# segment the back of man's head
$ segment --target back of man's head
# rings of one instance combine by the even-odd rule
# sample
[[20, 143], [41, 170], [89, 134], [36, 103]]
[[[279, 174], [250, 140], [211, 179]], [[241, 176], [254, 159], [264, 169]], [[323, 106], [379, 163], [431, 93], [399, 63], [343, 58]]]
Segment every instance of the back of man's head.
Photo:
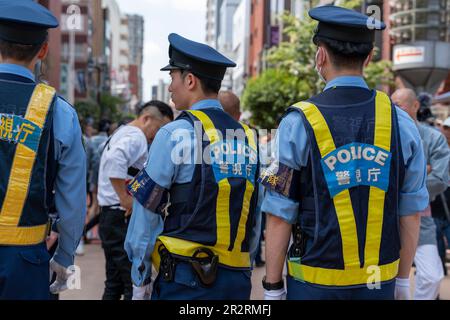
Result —
[[98, 132], [103, 132], [108, 133], [111, 127], [112, 123], [110, 120], [106, 119], [101, 119], [98, 125]]
[[219, 94], [219, 99], [221, 104], [224, 109], [224, 111], [237, 121], [239, 121], [241, 116], [240, 104], [240, 100], [233, 92], [229, 91], [221, 91]]
[[170, 106], [163, 102], [157, 100], [153, 100], [143, 105], [139, 110], [138, 114], [138, 118], [148, 114], [158, 118], [167, 118], [171, 121], [175, 120], [174, 119], [174, 116], [173, 111], [170, 107]]
[[33, 60], [40, 52], [44, 45], [49, 42], [45, 41], [43, 43], [37, 44], [27, 45], [15, 43], [7, 41], [0, 39], [0, 54], [3, 62], [7, 61], [11, 61], [23, 64], [30, 64]]
[[314, 43], [325, 48], [329, 54], [332, 65], [337, 70], [352, 70], [363, 71], [364, 64], [374, 48], [373, 43], [355, 43], [336, 40], [316, 35], [314, 38]]

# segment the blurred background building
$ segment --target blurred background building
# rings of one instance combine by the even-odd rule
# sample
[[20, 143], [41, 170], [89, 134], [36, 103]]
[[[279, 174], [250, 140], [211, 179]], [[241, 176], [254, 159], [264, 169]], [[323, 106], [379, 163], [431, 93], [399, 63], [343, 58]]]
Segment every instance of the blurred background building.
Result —
[[49, 36], [50, 42], [49, 55], [44, 64], [44, 80], [57, 89], [61, 95], [73, 104], [84, 101], [100, 104], [102, 94], [109, 94], [119, 97], [124, 101], [121, 112], [134, 112], [134, 106], [143, 100], [143, 82], [142, 78], [144, 29], [144, 18], [139, 15], [124, 15], [115, 0], [39, 0], [38, 2], [51, 10], [56, 16], [60, 22], [60, 28], [52, 29]]

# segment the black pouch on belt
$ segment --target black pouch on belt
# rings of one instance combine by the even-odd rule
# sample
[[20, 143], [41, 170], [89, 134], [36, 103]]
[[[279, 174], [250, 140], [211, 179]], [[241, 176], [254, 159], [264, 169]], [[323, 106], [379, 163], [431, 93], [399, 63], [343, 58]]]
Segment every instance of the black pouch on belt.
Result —
[[161, 274], [164, 281], [169, 282], [173, 281], [174, 280], [175, 270], [176, 264], [174, 259], [170, 253], [164, 246], [165, 245], [160, 245], [158, 249], [161, 258], [160, 267], [160, 274]]
[[[191, 264], [201, 283], [206, 287], [211, 287], [214, 283], [216, 279], [219, 261], [219, 257], [213, 253], [210, 249], [205, 248], [201, 248], [196, 251], [190, 261]], [[206, 257], [200, 257], [200, 255], [206, 255]]]

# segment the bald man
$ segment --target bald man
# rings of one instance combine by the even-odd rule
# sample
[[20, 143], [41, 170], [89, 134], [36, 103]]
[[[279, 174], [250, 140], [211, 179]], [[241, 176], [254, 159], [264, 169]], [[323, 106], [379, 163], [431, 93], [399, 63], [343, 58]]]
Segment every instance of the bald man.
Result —
[[403, 110], [408, 113], [413, 120], [417, 123], [417, 114], [420, 108], [420, 103], [417, 98], [417, 96], [413, 90], [408, 88], [399, 89], [395, 91], [392, 97], [393, 102]]
[[[428, 125], [419, 123], [417, 119], [417, 114], [420, 108], [420, 104], [414, 91], [410, 89], [399, 89], [392, 95], [392, 101], [411, 116], [412, 119], [416, 122], [423, 144], [428, 166], [427, 187], [430, 197], [431, 202], [441, 193], [447, 189], [448, 183], [448, 176], [450, 153], [445, 137], [438, 131]], [[434, 300], [439, 296], [440, 283], [444, 276], [443, 269], [437, 247], [436, 230], [436, 226], [431, 215], [431, 210], [428, 208], [422, 215], [419, 242], [414, 261], [417, 269], [416, 277], [415, 300]]]
[[219, 100], [225, 112], [229, 114], [231, 117], [237, 121], [239, 121], [241, 117], [240, 102], [240, 100], [233, 92], [229, 91], [221, 91], [219, 94]]

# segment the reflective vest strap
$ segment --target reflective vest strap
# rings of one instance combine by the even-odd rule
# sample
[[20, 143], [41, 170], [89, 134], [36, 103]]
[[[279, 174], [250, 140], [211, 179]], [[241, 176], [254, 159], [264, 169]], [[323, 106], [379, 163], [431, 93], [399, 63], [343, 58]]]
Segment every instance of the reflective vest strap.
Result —
[[47, 235], [50, 225], [45, 225], [33, 227], [24, 227], [20, 228], [0, 225], [0, 245], [18, 246], [29, 245], [35, 245], [43, 242]]
[[[384, 213], [384, 206], [386, 193], [382, 190], [375, 187], [370, 188], [369, 204], [365, 253], [365, 266], [378, 265], [379, 261], [383, 223]], [[392, 105], [390, 100], [386, 94], [381, 92], [377, 92], [376, 103], [375, 134], [375, 146], [383, 149], [389, 152], [391, 151], [392, 123]]]
[[221, 140], [219, 134], [212, 121], [207, 114], [201, 111], [198, 111], [190, 110], [186, 112], [188, 112], [195, 116], [202, 124], [203, 127], [210, 141], [211, 145], [215, 144]]
[[246, 124], [242, 123], [241, 122], [241, 126], [244, 128], [250, 147], [253, 148], [255, 150], [259, 149], [257, 148], [256, 139], [254, 133]]
[[246, 182], [246, 189], [244, 194], [243, 205], [239, 223], [238, 226], [237, 235], [234, 243], [233, 250], [234, 253], [238, 253], [241, 252], [242, 244], [244, 242], [246, 234], [246, 228], [250, 210], [252, 196], [255, 189], [254, 185], [248, 180]]
[[364, 285], [390, 281], [397, 277], [399, 265], [399, 260], [398, 260], [390, 264], [379, 266], [370, 266], [362, 268], [357, 267], [349, 268], [344, 270], [330, 269], [306, 266], [294, 261], [288, 261], [288, 268], [289, 274], [297, 280], [319, 285], [328, 286], [335, 286], [340, 287], [345, 286]]
[[[18, 144], [15, 153], [9, 179], [8, 186], [0, 215], [0, 227], [11, 227], [16, 228], [19, 224], [20, 219], [28, 193], [33, 167], [36, 160], [37, 153], [22, 144]], [[25, 119], [33, 123], [42, 130], [44, 126], [47, 116], [49, 110], [55, 95], [55, 90], [47, 85], [39, 84], [35, 88], [29, 103], [25, 117]], [[26, 242], [29, 237], [24, 235], [22, 240]], [[24, 234], [24, 232], [16, 231], [17, 235]], [[41, 238], [41, 230], [37, 230]], [[17, 242], [21, 239], [15, 239]], [[32, 227], [30, 230], [34, 230]]]
[[[218, 183], [218, 192], [216, 208], [217, 241], [215, 246], [222, 248], [229, 248], [231, 241], [231, 232], [230, 209], [231, 186], [227, 178]], [[218, 131], [209, 116], [205, 113], [201, 111], [188, 111], [192, 114], [200, 121], [210, 141], [211, 145], [220, 141], [220, 137]]]
[[[345, 268], [349, 268], [360, 265], [360, 260], [358, 246], [358, 241], [356, 224], [353, 207], [351, 200], [349, 190], [344, 190], [333, 199], [342, 239], [343, 255]], [[295, 105], [294, 106], [302, 111], [314, 132], [317, 144], [323, 158], [330, 153], [336, 150], [336, 148], [333, 137], [325, 120], [319, 109], [311, 103], [302, 102]]]
[[332, 136], [326, 121], [318, 108], [314, 104], [303, 102], [301, 102], [293, 106], [302, 111], [313, 129], [315, 136], [322, 158], [326, 156], [330, 153], [336, 150], [336, 147]]
[[[246, 184], [246, 188], [244, 196], [243, 206], [239, 223], [238, 228], [237, 236], [235, 240], [235, 243], [233, 247], [233, 252], [237, 252], [237, 253], [241, 251], [242, 243], [244, 242], [246, 233], [246, 228], [250, 210], [251, 202], [255, 187], [251, 182], [247, 180]], [[247, 125], [241, 123], [241, 125], [244, 129], [247, 137], [248, 142], [251, 148], [258, 150], [254, 133]]]

